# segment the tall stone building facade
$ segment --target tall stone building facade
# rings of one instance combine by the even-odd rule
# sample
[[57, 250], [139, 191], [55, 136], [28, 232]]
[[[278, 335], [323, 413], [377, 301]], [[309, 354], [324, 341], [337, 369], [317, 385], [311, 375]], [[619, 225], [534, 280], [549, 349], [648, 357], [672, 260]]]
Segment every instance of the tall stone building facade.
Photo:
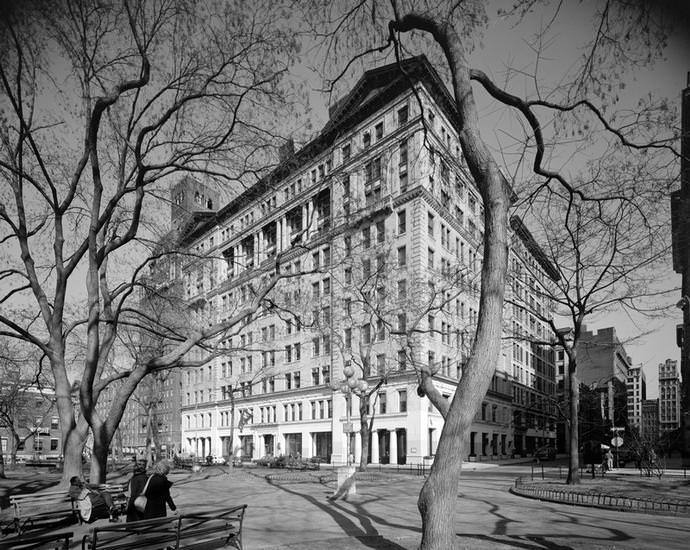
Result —
[[659, 429], [662, 434], [675, 430], [680, 426], [681, 402], [681, 386], [678, 363], [676, 360], [667, 359], [664, 363], [659, 364], [658, 368], [659, 384]]
[[[464, 163], [454, 124], [452, 97], [425, 57], [405, 61], [405, 77], [394, 64], [366, 72], [350, 92], [334, 105], [322, 133], [296, 152], [286, 149], [281, 163], [271, 174], [189, 229], [181, 238], [184, 248], [197, 257], [180, 265], [181, 293], [195, 322], [202, 324], [230, 319], [258, 296], [276, 273], [281, 275], [252, 320], [218, 338], [212, 362], [183, 371], [181, 382], [182, 447], [185, 452], [201, 456], [212, 454], [254, 459], [267, 455], [318, 457], [326, 462], [345, 463], [350, 455], [358, 462], [366, 447], [368, 463], [416, 463], [435, 453], [444, 420], [418, 390], [419, 368], [429, 368], [442, 395], [450, 400], [468, 357], [477, 318], [484, 221], [481, 200]], [[552, 349], [528, 343], [530, 335], [543, 338], [547, 329], [536, 316], [508, 310], [506, 336], [519, 329], [521, 337], [517, 346], [507, 339], [490, 387], [472, 425], [466, 458], [483, 460], [532, 450], [555, 439], [554, 413], [549, 406], [556, 392]], [[548, 283], [548, 264], [525, 228], [515, 221], [511, 259], [514, 269], [524, 268], [511, 289], [525, 304], [545, 310], [550, 307], [539, 288]], [[368, 410], [373, 422], [370, 440], [364, 446], [359, 429], [360, 400], [357, 394], [341, 392], [349, 366], [354, 388], [373, 390]], [[203, 356], [192, 351], [189, 360]]]
[[643, 405], [646, 399], [646, 377], [642, 365], [629, 366], [627, 380], [627, 413], [628, 425], [637, 428], [640, 436], [644, 436], [643, 432], [644, 426], [642, 421]]

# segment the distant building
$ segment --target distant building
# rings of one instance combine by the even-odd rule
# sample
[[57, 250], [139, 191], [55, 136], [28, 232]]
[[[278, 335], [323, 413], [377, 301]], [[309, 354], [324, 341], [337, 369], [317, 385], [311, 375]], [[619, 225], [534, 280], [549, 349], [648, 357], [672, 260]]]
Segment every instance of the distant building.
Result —
[[642, 417], [640, 434], [642, 441], [648, 444], [653, 444], [657, 442], [659, 435], [659, 402], [658, 398], [653, 400], [644, 400], [642, 404]]
[[680, 393], [680, 379], [677, 360], [666, 359], [665, 363], [659, 364], [658, 368], [659, 378], [659, 429], [662, 434], [677, 429], [680, 425], [681, 398]]
[[628, 425], [636, 427], [640, 432], [642, 436], [642, 407], [643, 403], [646, 399], [646, 379], [644, 371], [641, 364], [636, 366], [632, 366], [628, 369], [627, 386], [627, 409]]
[[627, 355], [623, 346], [616, 334], [614, 327], [608, 327], [594, 331], [583, 330], [577, 347], [578, 374], [580, 382], [599, 392], [600, 396], [601, 411], [603, 420], [613, 426], [621, 427], [626, 425], [628, 419], [627, 394], [628, 371], [631, 365], [631, 360]]
[[9, 417], [13, 422], [16, 433], [20, 439], [17, 443], [9, 426], [4, 420], [0, 420], [0, 443], [3, 454], [8, 455], [15, 451], [18, 459], [43, 460], [49, 458], [56, 458], [62, 455], [62, 439], [57, 410], [53, 390], [48, 388], [39, 388], [35, 386], [18, 387], [11, 388], [13, 382], [9, 380], [1, 380], [0, 390], [6, 398], [5, 390], [16, 391], [11, 399], [3, 401], [3, 407], [10, 411]]

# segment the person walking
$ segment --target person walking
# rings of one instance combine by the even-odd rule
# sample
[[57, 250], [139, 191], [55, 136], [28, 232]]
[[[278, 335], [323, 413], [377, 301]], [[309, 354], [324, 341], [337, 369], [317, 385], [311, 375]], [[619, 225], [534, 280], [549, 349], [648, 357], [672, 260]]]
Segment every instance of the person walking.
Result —
[[144, 494], [148, 498], [142, 519], [148, 519], [166, 516], [166, 502], [172, 511], [176, 511], [176, 506], [170, 494], [170, 488], [173, 484], [166, 477], [170, 470], [170, 466], [168, 461], [164, 459], [158, 462], [154, 467]]
[[613, 455], [610, 449], [607, 449], [605, 456], [606, 463], [606, 467], [607, 471], [612, 471], [614, 466], [613, 461]]
[[134, 501], [142, 492], [146, 484], [148, 477], [146, 474], [146, 468], [144, 463], [135, 461], [133, 474], [129, 482], [129, 497], [126, 512], [126, 522], [139, 521], [145, 518], [142, 512], [137, 511], [134, 505]]

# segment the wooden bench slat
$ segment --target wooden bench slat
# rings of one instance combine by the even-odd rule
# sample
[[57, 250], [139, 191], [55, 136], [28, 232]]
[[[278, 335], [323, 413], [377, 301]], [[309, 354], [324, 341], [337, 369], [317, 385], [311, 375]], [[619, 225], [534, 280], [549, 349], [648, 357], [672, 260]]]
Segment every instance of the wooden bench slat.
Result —
[[82, 538], [82, 549], [104, 549], [112, 550], [162, 548], [172, 542], [176, 544], [179, 525], [179, 519], [173, 516], [120, 524], [110, 524], [95, 528]]
[[[63, 532], [61, 533], [54, 533], [45, 535], [29, 536], [23, 535], [1, 539], [0, 542], [0, 550], [36, 550], [62, 548], [66, 550], [69, 548], [71, 540], [73, 536], [73, 532]], [[62, 545], [56, 546], [56, 543], [62, 541]]]
[[241, 532], [244, 515], [247, 505], [241, 505], [217, 512], [207, 512], [187, 514], [120, 524], [111, 524], [93, 528], [82, 540], [82, 550], [159, 550], [163, 547], [170, 546], [180, 550], [197, 550], [215, 548], [229, 544], [242, 550]]
[[73, 501], [65, 491], [55, 491], [51, 492], [10, 495], [10, 502], [13, 507], [13, 511], [15, 528], [20, 535], [24, 533], [27, 527], [42, 527], [61, 519], [75, 521], [79, 521], [79, 516]]

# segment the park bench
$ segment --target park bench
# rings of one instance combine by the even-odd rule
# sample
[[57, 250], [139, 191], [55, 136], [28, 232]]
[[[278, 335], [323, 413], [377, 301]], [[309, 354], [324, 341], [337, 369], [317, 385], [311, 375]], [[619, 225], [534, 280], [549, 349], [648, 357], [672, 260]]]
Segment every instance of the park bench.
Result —
[[242, 528], [244, 515], [247, 505], [241, 505], [219, 511], [184, 514], [180, 516], [179, 531], [176, 550], [197, 550], [226, 547], [230, 545], [242, 550]]
[[69, 495], [64, 491], [11, 495], [10, 503], [13, 508], [15, 530], [21, 535], [27, 528], [34, 528], [46, 526], [60, 521], [73, 520], [76, 524], [79, 520], [78, 510]]
[[177, 550], [203, 550], [231, 546], [242, 550], [242, 527], [246, 504], [219, 511], [195, 513], [114, 525], [110, 524], [93, 528], [82, 540], [82, 550], [158, 550], [162, 548], [173, 548]]
[[156, 550], [176, 546], [179, 527], [179, 518], [175, 516], [166, 517], [125, 523], [109, 524], [93, 528], [89, 533], [82, 537], [82, 550], [125, 550], [129, 549]]
[[55, 533], [29, 536], [23, 535], [16, 536], [0, 539], [0, 550], [68, 550], [70, 546], [70, 541], [73, 536], [73, 532], [63, 532], [59, 533]]

